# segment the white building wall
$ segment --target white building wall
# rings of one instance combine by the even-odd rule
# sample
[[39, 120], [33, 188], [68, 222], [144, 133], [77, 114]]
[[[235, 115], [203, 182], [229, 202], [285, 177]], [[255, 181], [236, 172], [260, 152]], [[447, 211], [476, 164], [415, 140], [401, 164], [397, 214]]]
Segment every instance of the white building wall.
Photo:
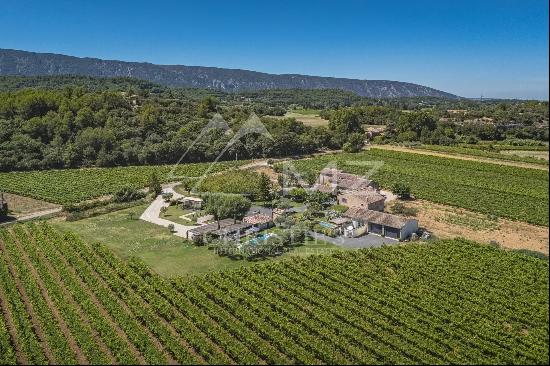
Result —
[[401, 229], [400, 234], [400, 240], [404, 240], [408, 238], [414, 233], [419, 230], [418, 229], [418, 221], [413, 219], [409, 220], [408, 220], [404, 227]]

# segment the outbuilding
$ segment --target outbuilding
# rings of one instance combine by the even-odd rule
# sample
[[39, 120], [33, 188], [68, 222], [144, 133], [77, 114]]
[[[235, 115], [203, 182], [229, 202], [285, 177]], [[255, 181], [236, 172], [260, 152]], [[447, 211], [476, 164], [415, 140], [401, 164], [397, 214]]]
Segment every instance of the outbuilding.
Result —
[[360, 208], [350, 208], [344, 215], [352, 220], [353, 230], [363, 230], [366, 232], [400, 240], [405, 240], [418, 230], [418, 221], [414, 219], [410, 219], [403, 217], [383, 212]]
[[180, 200], [183, 209], [188, 208], [200, 210], [201, 209], [203, 204], [203, 200], [201, 199], [202, 198], [189, 196], [190, 197], [185, 197]]

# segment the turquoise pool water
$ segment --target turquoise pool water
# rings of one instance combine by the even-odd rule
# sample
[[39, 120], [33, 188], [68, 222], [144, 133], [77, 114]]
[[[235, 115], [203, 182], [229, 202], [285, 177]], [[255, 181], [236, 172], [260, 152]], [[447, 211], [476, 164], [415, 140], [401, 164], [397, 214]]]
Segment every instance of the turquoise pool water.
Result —
[[337, 226], [328, 222], [323, 221], [319, 221], [319, 225], [325, 228], [332, 229], [333, 229]]
[[256, 245], [267, 240], [272, 237], [276, 236], [276, 234], [272, 233], [266, 233], [264, 234], [258, 235], [258, 236], [248, 241], [248, 243], [253, 244], [251, 245]]

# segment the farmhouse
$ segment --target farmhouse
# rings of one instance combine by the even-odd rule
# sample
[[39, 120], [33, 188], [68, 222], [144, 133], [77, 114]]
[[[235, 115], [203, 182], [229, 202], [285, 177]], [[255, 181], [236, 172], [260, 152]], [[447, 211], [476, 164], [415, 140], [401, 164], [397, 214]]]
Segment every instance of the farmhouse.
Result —
[[240, 238], [242, 234], [244, 234], [246, 230], [252, 227], [252, 225], [248, 223], [244, 222], [234, 223], [214, 231], [211, 234], [220, 238], [229, 237], [235, 237]]
[[272, 225], [273, 221], [272, 222], [272, 217], [269, 215], [259, 213], [254, 215], [248, 216], [243, 217], [243, 222], [251, 225], [261, 230], [267, 229], [268, 228]]
[[325, 168], [321, 170], [316, 187], [323, 189], [332, 188], [332, 192], [339, 191], [360, 191], [370, 188], [377, 189], [376, 182], [356, 175], [350, 174], [334, 168]]
[[412, 234], [418, 230], [418, 224], [417, 220], [404, 218], [400, 216], [362, 208], [352, 207], [345, 212], [344, 216], [349, 218], [352, 222], [350, 226], [346, 229], [345, 236], [357, 236], [366, 233], [372, 233], [396, 239], [403, 240], [409, 238]]
[[204, 225], [188, 230], [186, 235], [187, 239], [195, 241], [199, 241], [203, 239], [206, 235], [218, 230], [229, 226], [234, 224], [236, 222], [232, 219], [224, 219], [213, 223]]
[[385, 197], [372, 188], [363, 191], [351, 192], [346, 192], [338, 194], [337, 198], [338, 204], [350, 207], [357, 207], [369, 209], [371, 210], [382, 211], [384, 210]]
[[318, 183], [313, 188], [324, 193], [330, 193], [336, 195], [338, 204], [350, 207], [359, 207], [383, 212], [384, 208], [385, 197], [378, 192], [376, 182], [356, 175], [345, 173], [339, 170], [331, 168], [326, 168], [321, 171], [318, 179]]

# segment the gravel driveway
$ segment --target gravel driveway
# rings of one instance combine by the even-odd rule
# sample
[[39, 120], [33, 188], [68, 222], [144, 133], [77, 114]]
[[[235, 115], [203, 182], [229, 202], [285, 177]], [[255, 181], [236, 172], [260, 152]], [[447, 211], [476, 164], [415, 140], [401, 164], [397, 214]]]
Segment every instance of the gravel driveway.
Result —
[[[170, 202], [165, 202], [160, 194], [147, 208], [140, 217], [140, 219], [151, 223], [165, 227], [172, 225], [174, 226], [174, 235], [181, 237], [186, 238], [187, 231], [198, 226], [187, 226], [170, 221], [159, 217], [162, 207], [168, 207]], [[173, 187], [178, 184], [171, 184], [163, 186], [163, 193], [172, 193], [173, 195], [172, 199], [178, 199], [184, 196], [174, 191]]]

